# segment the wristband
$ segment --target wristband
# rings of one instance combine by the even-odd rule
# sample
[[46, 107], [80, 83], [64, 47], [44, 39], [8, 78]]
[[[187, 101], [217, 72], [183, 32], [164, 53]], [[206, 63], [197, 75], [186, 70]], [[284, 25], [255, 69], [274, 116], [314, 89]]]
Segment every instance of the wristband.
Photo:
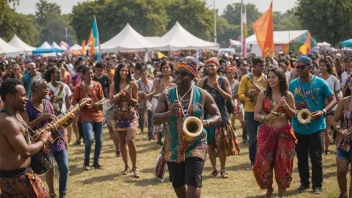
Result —
[[203, 120], [202, 123], [204, 127], [207, 127], [209, 124], [210, 123], [206, 120]]

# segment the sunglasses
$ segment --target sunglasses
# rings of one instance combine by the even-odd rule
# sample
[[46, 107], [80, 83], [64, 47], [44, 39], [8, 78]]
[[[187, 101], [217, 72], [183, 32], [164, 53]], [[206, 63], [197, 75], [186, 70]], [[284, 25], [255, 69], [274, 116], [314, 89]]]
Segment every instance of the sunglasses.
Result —
[[309, 66], [307, 65], [304, 65], [300, 66], [296, 66], [296, 69], [302, 69], [303, 70], [307, 68]]
[[175, 71], [175, 75], [179, 76], [177, 75], [184, 76], [188, 76], [191, 74], [189, 72], [185, 71]]

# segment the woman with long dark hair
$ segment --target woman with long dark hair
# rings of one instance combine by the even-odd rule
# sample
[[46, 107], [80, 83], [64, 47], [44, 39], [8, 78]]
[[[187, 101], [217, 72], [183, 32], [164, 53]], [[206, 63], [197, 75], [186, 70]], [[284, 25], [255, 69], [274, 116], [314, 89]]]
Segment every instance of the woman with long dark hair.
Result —
[[111, 85], [110, 94], [110, 103], [114, 105], [113, 114], [113, 121], [112, 125], [113, 127], [114, 133], [117, 133], [120, 144], [121, 155], [126, 168], [120, 174], [127, 175], [130, 171], [127, 156], [127, 145], [132, 163], [132, 170], [134, 177], [139, 178], [139, 171], [136, 165], [137, 154], [135, 141], [138, 124], [138, 117], [137, 112], [136, 105], [138, 101], [138, 89], [136, 83], [132, 80], [131, 73], [127, 66], [124, 64], [119, 64], [116, 69], [114, 77], [114, 81]]
[[266, 189], [267, 191], [266, 196], [270, 198], [274, 190], [272, 186], [273, 182], [273, 168], [275, 172], [275, 176], [279, 189], [278, 196], [282, 197], [287, 189], [290, 185], [292, 180], [292, 175], [293, 161], [295, 153], [295, 149], [294, 147], [296, 139], [290, 124], [289, 120], [297, 115], [293, 96], [288, 90], [287, 80], [284, 71], [280, 68], [273, 68], [268, 71], [267, 89], [261, 92], [258, 97], [255, 109], [254, 119], [262, 123], [258, 130], [258, 149], [253, 170], [256, 179], [261, 189]]
[[[158, 101], [158, 96], [157, 94], [161, 93], [167, 88], [175, 87], [176, 86], [173, 82], [173, 78], [171, 75], [174, 69], [171, 65], [164, 61], [163, 61], [160, 66], [161, 76], [156, 77], [153, 83], [153, 87], [152, 92], [155, 91], [154, 97], [152, 99], [153, 108], [155, 109], [157, 105]], [[163, 125], [154, 125], [154, 133], [157, 137], [157, 144], [162, 145], [162, 140], [161, 142]]]
[[[327, 83], [333, 92], [334, 92], [336, 100], [337, 100], [337, 104], [340, 102], [340, 83], [338, 79], [333, 74], [331, 63], [326, 59], [321, 59], [320, 62], [319, 67], [320, 73], [320, 77], [324, 79]], [[333, 109], [329, 112], [327, 113], [326, 120], [325, 140], [325, 154], [328, 155], [330, 154], [329, 147], [331, 139], [330, 140], [329, 130], [331, 125], [333, 121], [334, 114], [336, 110], [337, 106], [336, 104]], [[328, 102], [327, 100], [326, 103]]]
[[335, 142], [337, 147], [336, 161], [337, 169], [337, 179], [340, 191], [340, 198], [346, 198], [352, 196], [352, 183], [350, 183], [349, 190], [348, 194], [347, 187], [347, 181], [346, 176], [348, 172], [349, 166], [352, 162], [352, 152], [351, 148], [352, 144], [352, 139], [348, 134], [352, 129], [352, 105], [351, 101], [352, 99], [351, 95], [352, 85], [352, 75], [347, 79], [345, 87], [346, 87], [344, 96], [338, 104], [334, 115], [334, 119], [332, 125], [338, 132], [336, 136]]

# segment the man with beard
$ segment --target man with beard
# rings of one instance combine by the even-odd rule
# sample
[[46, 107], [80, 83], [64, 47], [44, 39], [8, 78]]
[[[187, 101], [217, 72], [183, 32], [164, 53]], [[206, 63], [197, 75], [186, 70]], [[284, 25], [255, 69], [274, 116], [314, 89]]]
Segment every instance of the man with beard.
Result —
[[[165, 143], [163, 145], [163, 156], [167, 163], [171, 181], [175, 192], [178, 197], [192, 197], [199, 198], [201, 193], [202, 181], [202, 173], [205, 161], [207, 148], [206, 134], [204, 129], [195, 141], [190, 144], [185, 143], [182, 139], [182, 133], [183, 118], [191, 116], [196, 117], [202, 121], [204, 127], [214, 127], [220, 123], [220, 113], [216, 105], [214, 100], [209, 93], [202, 89], [193, 85], [192, 81], [198, 72], [196, 59], [189, 59], [176, 65], [176, 87], [165, 90], [159, 97], [159, 101], [154, 112], [153, 121], [154, 126], [166, 123]], [[209, 117], [204, 121], [204, 111], [208, 111]]]
[[13, 79], [8, 79], [2, 83], [0, 88], [1, 98], [4, 103], [3, 107], [0, 112], [0, 128], [2, 129], [0, 132], [0, 177], [1, 197], [47, 197], [42, 181], [38, 176], [34, 174], [30, 166], [30, 157], [40, 151], [47, 142], [51, 136], [50, 132], [44, 134], [32, 144], [30, 142], [28, 127], [18, 113], [24, 112], [27, 101], [25, 88], [20, 81]]

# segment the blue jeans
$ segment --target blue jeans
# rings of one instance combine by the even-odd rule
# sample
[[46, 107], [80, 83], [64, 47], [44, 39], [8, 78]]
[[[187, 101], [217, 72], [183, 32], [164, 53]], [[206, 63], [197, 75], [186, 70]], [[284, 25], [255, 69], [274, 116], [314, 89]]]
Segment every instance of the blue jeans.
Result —
[[103, 122], [82, 122], [82, 126], [84, 134], [85, 140], [85, 157], [84, 164], [85, 166], [89, 166], [89, 161], [90, 157], [91, 147], [93, 140], [93, 133], [94, 131], [95, 147], [94, 160], [93, 165], [97, 165], [99, 160], [100, 153], [102, 148], [102, 138], [103, 126]]
[[254, 120], [254, 112], [245, 112], [246, 127], [247, 133], [249, 138], [248, 139], [249, 157], [251, 162], [251, 165], [254, 165], [256, 155], [257, 151], [257, 131], [260, 124], [260, 122]]
[[55, 160], [58, 166], [59, 174], [60, 172], [59, 181], [59, 194], [60, 196], [64, 196], [66, 195], [68, 179], [69, 174], [68, 155], [66, 150], [61, 150], [63, 151], [58, 151], [50, 154], [55, 158]]

